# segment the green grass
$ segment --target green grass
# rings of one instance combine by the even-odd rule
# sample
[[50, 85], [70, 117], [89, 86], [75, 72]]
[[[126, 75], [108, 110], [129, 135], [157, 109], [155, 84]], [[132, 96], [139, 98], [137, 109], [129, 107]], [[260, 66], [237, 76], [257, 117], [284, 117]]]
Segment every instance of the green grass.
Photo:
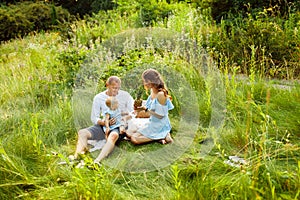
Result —
[[[154, 46], [136, 51], [128, 51], [119, 59], [114, 59], [111, 55], [106, 61], [99, 50], [97, 41], [86, 47], [92, 23], [84, 29], [79, 23], [73, 38], [68, 41], [60, 37], [58, 33], [39, 34], [1, 44], [0, 49], [0, 114], [0, 199], [230, 199], [300, 199], [300, 175], [299, 147], [300, 117], [300, 84], [296, 81], [267, 81], [254, 69], [249, 75], [248, 79], [240, 80], [238, 67], [230, 65], [225, 59], [219, 61], [222, 71], [215, 73], [213, 66], [208, 64], [207, 71], [201, 69], [197, 63], [199, 57], [186, 56], [195, 55], [193, 49], [186, 48], [183, 57], [174, 42], [172, 51], [157, 50]], [[139, 83], [130, 80], [138, 80], [141, 70], [148, 67], [154, 67], [161, 70], [172, 93], [176, 108], [170, 114], [175, 144], [165, 146], [155, 143], [140, 146], [136, 146], [128, 142], [122, 142], [104, 162], [102, 166], [92, 170], [87, 167], [80, 169], [70, 165], [57, 165], [75, 151], [77, 129], [90, 125], [89, 116], [92, 97], [98, 91], [103, 89], [103, 84], [86, 79], [84, 85], [78, 85], [74, 76], [77, 72], [84, 77], [91, 75], [104, 79], [111, 74], [118, 75], [125, 79], [123, 83], [133, 95]], [[174, 17], [169, 29], [161, 32], [161, 37], [164, 41], [170, 33], [188, 25], [179, 23], [178, 18]], [[107, 37], [120, 32], [119, 37], [129, 34], [117, 22], [112, 20], [113, 27], [107, 29]], [[236, 168], [225, 163], [234, 154], [246, 160], [248, 164]], [[84, 160], [90, 164], [98, 152], [85, 155]], [[207, 24], [198, 31], [214, 31], [215, 27], [210, 28]], [[146, 29], [139, 29], [136, 33], [147, 35]], [[253, 68], [261, 66], [252, 60], [251, 64]], [[126, 42], [117, 47], [130, 48]], [[93, 56], [93, 62], [87, 64], [89, 56]], [[284, 89], [277, 84], [290, 86]], [[190, 32], [191, 37], [196, 37], [195, 32]], [[93, 85], [92, 88], [77, 87]], [[160, 35], [156, 33], [154, 37], [160, 39]], [[124, 24], [128, 25], [126, 19], [122, 19]], [[186, 58], [195, 59], [188, 62]], [[84, 93], [87, 98], [81, 98]]]

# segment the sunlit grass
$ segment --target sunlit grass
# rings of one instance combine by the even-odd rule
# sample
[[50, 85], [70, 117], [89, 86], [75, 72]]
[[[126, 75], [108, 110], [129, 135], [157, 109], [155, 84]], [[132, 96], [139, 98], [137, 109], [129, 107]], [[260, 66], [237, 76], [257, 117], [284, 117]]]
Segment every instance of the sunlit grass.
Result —
[[[184, 120], [200, 117], [198, 124], [194, 124], [195, 134], [191, 143], [182, 155], [168, 166], [143, 173], [132, 173], [116, 169], [109, 165], [120, 155], [117, 149], [106, 160], [103, 166], [92, 170], [87, 167], [80, 169], [70, 165], [57, 165], [75, 151], [77, 129], [89, 125], [90, 105], [91, 99], [83, 98], [74, 104], [72, 93], [65, 84], [65, 79], [59, 80], [60, 75], [70, 75], [66, 63], [76, 67], [85, 51], [94, 51], [96, 47], [83, 48], [80, 43], [90, 43], [89, 35], [93, 30], [82, 31], [84, 27], [77, 27], [78, 32], [75, 45], [66, 42], [56, 33], [36, 35], [2, 44], [0, 48], [0, 104], [0, 128], [0, 199], [9, 199], [153, 199], [298, 199], [300, 195], [299, 129], [300, 125], [300, 87], [298, 82], [266, 81], [254, 71], [247, 80], [238, 79], [237, 71], [224, 60], [221, 63], [226, 95], [224, 124], [213, 131], [209, 128], [212, 102], [210, 98], [213, 93], [207, 89], [216, 85], [213, 81], [208, 80], [183, 58], [169, 52], [162, 52], [155, 54], [153, 49], [128, 53], [122, 57], [127, 59], [123, 62], [129, 70], [141, 66], [146, 67], [150, 64], [161, 69], [171, 66], [185, 82], [167, 79], [169, 86], [176, 95], [173, 101], [184, 100], [189, 113], [195, 112], [200, 115], [185, 115]], [[163, 148], [158, 142], [136, 147], [128, 142], [122, 142], [117, 148], [140, 155]], [[172, 134], [177, 141], [181, 139], [180, 118], [182, 101], [176, 103], [178, 109], [171, 113], [171, 121], [174, 128]], [[235, 167], [224, 163], [233, 154], [246, 160], [248, 164]], [[109, 66], [121, 75], [126, 75], [118, 59]], [[174, 24], [169, 24], [173, 30], [187, 24], [178, 24], [178, 19], [173, 17]], [[203, 148], [210, 140], [214, 147], [207, 152]], [[91, 162], [98, 152], [86, 155], [87, 161]], [[189, 98], [190, 90], [194, 90], [196, 98]], [[74, 106], [78, 107], [83, 104], [79, 111], [74, 113]], [[112, 71], [106, 70], [104, 76], [109, 76]], [[169, 76], [169, 71], [165, 70], [164, 75]], [[111, 31], [107, 29], [107, 37]], [[114, 31], [124, 29], [120, 27]], [[289, 87], [277, 87], [283, 85]]]

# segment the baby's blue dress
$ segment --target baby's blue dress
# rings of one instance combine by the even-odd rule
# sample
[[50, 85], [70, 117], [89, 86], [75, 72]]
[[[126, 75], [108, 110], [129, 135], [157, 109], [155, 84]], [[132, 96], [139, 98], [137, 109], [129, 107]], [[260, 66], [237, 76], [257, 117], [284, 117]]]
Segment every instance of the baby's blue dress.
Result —
[[146, 102], [146, 107], [150, 110], [155, 112], [163, 117], [164, 118], [160, 119], [152, 115], [150, 117], [148, 126], [144, 128], [138, 130], [138, 132], [147, 137], [154, 140], [163, 139], [164, 139], [171, 130], [171, 126], [170, 121], [168, 115], [168, 111], [173, 109], [175, 107], [174, 106], [169, 98], [167, 98], [165, 105], [161, 105], [158, 101], [157, 98], [151, 100], [151, 96], [149, 96]]
[[[112, 125], [110, 125], [110, 129], [112, 130], [117, 128], [121, 126], [122, 125], [121, 120], [121, 111], [118, 109], [114, 110], [110, 110], [110, 109], [106, 111], [105, 114], [109, 113], [108, 114], [110, 115], [110, 119], [113, 118], [117, 119], [116, 120], [116, 123]], [[106, 128], [106, 127], [104, 126], [103, 128], [105, 132]]]

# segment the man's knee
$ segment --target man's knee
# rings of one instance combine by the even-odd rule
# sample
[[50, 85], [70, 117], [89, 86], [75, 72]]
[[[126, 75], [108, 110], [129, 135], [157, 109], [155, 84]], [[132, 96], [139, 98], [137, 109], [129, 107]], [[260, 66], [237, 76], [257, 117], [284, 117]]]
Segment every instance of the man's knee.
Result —
[[81, 138], [85, 138], [86, 139], [91, 138], [91, 133], [86, 129], [82, 129], [78, 131], [78, 137]]

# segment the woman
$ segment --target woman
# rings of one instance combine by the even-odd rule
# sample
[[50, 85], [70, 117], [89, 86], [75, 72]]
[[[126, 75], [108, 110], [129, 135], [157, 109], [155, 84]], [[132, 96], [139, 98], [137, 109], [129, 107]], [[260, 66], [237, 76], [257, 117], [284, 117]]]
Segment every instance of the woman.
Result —
[[146, 102], [146, 105], [141, 107], [137, 108], [138, 110], [143, 111], [150, 114], [149, 124], [144, 128], [137, 130], [137, 132], [130, 134], [128, 132], [128, 136], [133, 144], [140, 144], [149, 142], [157, 140], [161, 141], [162, 144], [169, 143], [174, 142], [170, 135], [171, 127], [170, 121], [168, 115], [168, 111], [174, 108], [174, 107], [171, 101], [170, 96], [163, 80], [159, 72], [153, 69], [148, 69], [143, 72], [142, 77], [145, 90], [150, 90], [151, 92]]

